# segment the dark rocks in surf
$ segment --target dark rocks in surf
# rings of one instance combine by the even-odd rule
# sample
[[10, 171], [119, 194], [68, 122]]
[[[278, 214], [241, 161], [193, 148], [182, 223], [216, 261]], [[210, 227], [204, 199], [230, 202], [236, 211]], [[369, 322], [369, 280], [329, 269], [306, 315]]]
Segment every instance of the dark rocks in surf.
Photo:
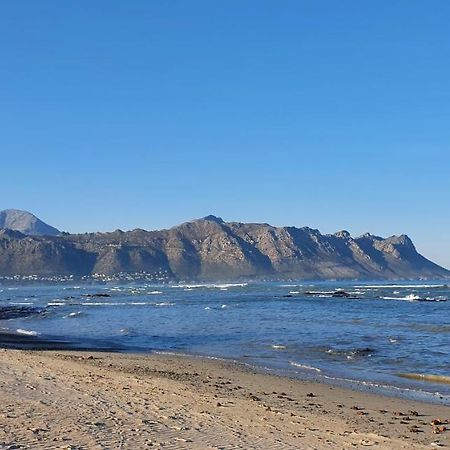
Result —
[[370, 357], [375, 351], [374, 349], [367, 347], [363, 348], [345, 349], [331, 348], [326, 350], [326, 353], [330, 355], [344, 357], [348, 359], [352, 359], [360, 357]]
[[308, 291], [304, 292], [304, 295], [311, 296], [327, 297], [340, 298], [355, 299], [359, 299], [360, 297], [354, 295], [346, 292], [346, 291], [340, 289], [338, 290], [329, 292], [325, 291]]
[[351, 296], [350, 294], [342, 290], [339, 290], [332, 293], [332, 297], [341, 298], [350, 298]]
[[111, 295], [106, 293], [96, 293], [94, 294], [88, 294], [84, 295], [85, 297], [94, 298], [98, 297], [102, 298], [106, 298], [111, 297]]
[[375, 351], [374, 349], [367, 347], [365, 348], [363, 348], [357, 349], [351, 352], [353, 355], [360, 356], [368, 356], [374, 353]]
[[20, 318], [28, 317], [34, 315], [42, 313], [42, 309], [30, 307], [18, 306], [2, 306], [0, 309], [0, 320], [6, 320]]

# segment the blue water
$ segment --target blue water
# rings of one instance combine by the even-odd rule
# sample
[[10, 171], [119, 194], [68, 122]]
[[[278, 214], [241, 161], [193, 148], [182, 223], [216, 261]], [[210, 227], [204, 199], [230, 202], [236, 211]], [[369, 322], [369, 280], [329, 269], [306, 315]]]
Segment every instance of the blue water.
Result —
[[[450, 299], [450, 287], [437, 283], [410, 283], [394, 287], [388, 285], [334, 282], [311, 284], [261, 282], [238, 285], [154, 285], [144, 284], [112, 285], [0, 286], [0, 307], [11, 306], [38, 307], [44, 311], [25, 318], [0, 320], [0, 329], [68, 340], [82, 346], [144, 352], [163, 351], [229, 358], [290, 376], [324, 380], [365, 389], [380, 389], [396, 395], [416, 396], [450, 405], [450, 384], [443, 382], [426, 382], [399, 377], [404, 372], [450, 377], [450, 301], [430, 302], [409, 301], [407, 296], [443, 300]], [[359, 299], [326, 297], [326, 292], [342, 288]], [[88, 297], [99, 292], [111, 297]], [[306, 295], [306, 291], [316, 291], [324, 294]]]

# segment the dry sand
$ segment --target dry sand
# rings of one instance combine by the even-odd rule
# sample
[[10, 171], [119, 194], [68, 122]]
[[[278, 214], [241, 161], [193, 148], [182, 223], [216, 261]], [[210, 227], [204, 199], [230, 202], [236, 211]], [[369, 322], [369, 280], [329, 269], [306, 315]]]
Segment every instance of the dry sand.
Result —
[[435, 448], [448, 446], [450, 431], [434, 434], [431, 420], [450, 418], [450, 408], [358, 392], [330, 386], [257, 373], [246, 367], [226, 362], [165, 355], [140, 356], [104, 353], [55, 351], [37, 352], [18, 350], [0, 350], [0, 449], [30, 448], [35, 449], [140, 449], [151, 448], [178, 449], [352, 449], [356, 448], [399, 449]]

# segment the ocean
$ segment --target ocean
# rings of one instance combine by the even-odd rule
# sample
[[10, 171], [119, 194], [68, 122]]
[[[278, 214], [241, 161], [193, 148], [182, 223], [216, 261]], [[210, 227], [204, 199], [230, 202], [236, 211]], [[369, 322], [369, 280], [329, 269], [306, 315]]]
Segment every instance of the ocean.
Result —
[[135, 282], [131, 284], [0, 285], [0, 331], [60, 342], [62, 347], [133, 352], [161, 352], [229, 359], [280, 375], [319, 381], [397, 396], [413, 398], [450, 405], [450, 287], [439, 282], [398, 283], [394, 284], [335, 282], [310, 283], [262, 282], [212, 284], [152, 284]]

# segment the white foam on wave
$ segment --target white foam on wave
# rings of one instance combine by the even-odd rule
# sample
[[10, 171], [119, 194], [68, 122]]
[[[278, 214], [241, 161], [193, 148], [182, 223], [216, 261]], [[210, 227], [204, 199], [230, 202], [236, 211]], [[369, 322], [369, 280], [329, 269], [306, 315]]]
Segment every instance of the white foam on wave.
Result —
[[40, 334], [35, 331], [22, 329], [20, 329], [20, 328], [15, 331], [19, 334], [31, 336], [36, 336]]
[[248, 285], [248, 283], [225, 283], [223, 284], [181, 284], [170, 286], [173, 288], [194, 289], [199, 289], [204, 288], [211, 289], [215, 288], [220, 289], [225, 289], [237, 287], [244, 287]]
[[79, 312], [72, 312], [65, 316], [63, 317], [66, 318], [73, 318], [79, 316], [83, 314], [81, 311], [77, 311]]
[[274, 344], [270, 346], [274, 349], [286, 349], [286, 347], [287, 346], [278, 344]]
[[84, 303], [80, 303], [80, 305], [85, 306], [142, 306], [146, 305], [157, 306], [170, 306], [174, 304], [175, 303], [163, 302], [159, 303], [141, 302], [82, 302]]
[[385, 296], [381, 296], [380, 299], [389, 300], [401, 300], [406, 301], [411, 300], [408, 296], [404, 297], [397, 297]]
[[321, 369], [309, 365], [297, 363], [292, 361], [289, 361], [289, 364], [295, 367], [297, 367], [302, 369], [311, 370], [320, 373], [321, 371]]
[[409, 289], [436, 288], [443, 288], [447, 287], [447, 285], [439, 284], [429, 284], [403, 285], [399, 284], [397, 285], [367, 285], [355, 286], [355, 288], [381, 289], [385, 289], [394, 288], [396, 289], [401, 288]]
[[16, 306], [21, 306], [21, 305], [25, 306], [34, 305], [34, 302], [11, 302], [8, 304]]
[[84, 302], [80, 304], [84, 306], [126, 306], [127, 304], [128, 303], [108, 302]]
[[67, 304], [64, 302], [49, 302], [48, 301], [47, 306], [64, 306]]
[[443, 302], [447, 300], [445, 297], [435, 297], [437, 298], [430, 297], [426, 297], [426, 298], [418, 296], [418, 295], [411, 294], [404, 297], [396, 297], [384, 296], [380, 297], [381, 299], [388, 300], [397, 300], [415, 302], [415, 301], [428, 302]]

